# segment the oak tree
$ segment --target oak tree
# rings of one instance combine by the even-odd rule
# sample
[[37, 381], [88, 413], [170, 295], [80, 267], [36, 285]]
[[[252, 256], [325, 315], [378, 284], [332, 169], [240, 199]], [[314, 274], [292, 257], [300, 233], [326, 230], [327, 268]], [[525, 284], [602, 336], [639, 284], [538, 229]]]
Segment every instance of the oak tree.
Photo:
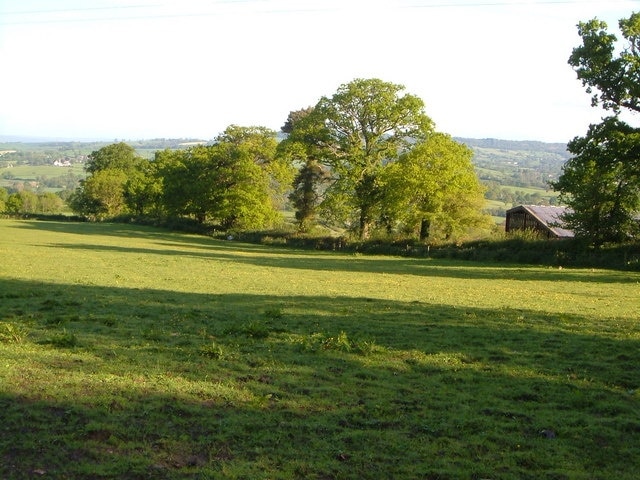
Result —
[[587, 136], [574, 138], [569, 144], [568, 148], [574, 155], [563, 167], [563, 173], [554, 185], [554, 189], [561, 191], [561, 199], [571, 207], [571, 211], [565, 215], [565, 222], [575, 230], [576, 235], [588, 239], [597, 246], [607, 242], [619, 242], [636, 237], [640, 232], [640, 223], [636, 215], [640, 210], [640, 130], [631, 127], [615, 117], [609, 117], [599, 124], [590, 126]]
[[281, 130], [288, 136], [278, 146], [278, 156], [297, 168], [289, 198], [295, 210], [295, 218], [300, 232], [308, 232], [316, 225], [318, 208], [322, 200], [324, 191], [330, 179], [329, 169], [319, 161], [322, 156], [321, 147], [326, 139], [324, 133], [324, 125], [317, 115], [313, 115], [314, 109], [311, 107], [291, 112]]
[[85, 169], [89, 175], [82, 181], [69, 201], [70, 205], [75, 212], [96, 220], [102, 220], [120, 215], [127, 212], [128, 208], [125, 198], [125, 185], [128, 179], [138, 168], [143, 159], [138, 156], [134, 148], [123, 142], [108, 145], [90, 154]]
[[473, 227], [488, 226], [487, 217], [481, 213], [484, 202], [484, 190], [475, 172], [472, 162], [473, 152], [465, 145], [457, 142], [448, 135], [441, 133], [432, 133], [424, 140], [405, 153], [395, 162], [389, 165], [384, 175], [386, 196], [385, 201], [386, 217], [391, 221], [399, 221], [405, 230], [418, 233], [421, 241], [434, 236], [446, 239], [466, 231]]
[[424, 103], [419, 97], [403, 93], [404, 86], [375, 79], [357, 79], [340, 87], [332, 97], [322, 97], [313, 110], [324, 130], [320, 139], [322, 145], [322, 161], [331, 167], [336, 180], [327, 191], [328, 196], [334, 195], [340, 198], [340, 202], [354, 214], [357, 232], [361, 239], [366, 239], [381, 212], [384, 195], [380, 175], [385, 166], [410, 149], [415, 142], [424, 139], [433, 129], [433, 123], [424, 111]]
[[273, 224], [278, 216], [273, 200], [287, 171], [274, 159], [276, 146], [275, 133], [262, 127], [246, 127], [230, 126], [224, 133], [217, 137], [212, 145], [202, 145], [179, 151], [165, 150], [156, 154], [157, 169], [162, 183], [163, 204], [169, 215], [191, 217], [200, 223], [213, 222], [225, 228], [262, 228]]

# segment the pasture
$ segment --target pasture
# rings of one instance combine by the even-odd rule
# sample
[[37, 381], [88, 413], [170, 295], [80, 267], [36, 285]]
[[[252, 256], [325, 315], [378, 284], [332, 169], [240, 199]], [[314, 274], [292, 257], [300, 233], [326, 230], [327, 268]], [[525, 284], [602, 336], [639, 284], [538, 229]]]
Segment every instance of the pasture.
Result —
[[640, 320], [640, 273], [584, 269], [563, 269], [302, 251], [222, 241], [130, 225], [0, 220], [0, 478], [135, 479], [223, 478], [228, 479], [635, 479], [640, 469]]

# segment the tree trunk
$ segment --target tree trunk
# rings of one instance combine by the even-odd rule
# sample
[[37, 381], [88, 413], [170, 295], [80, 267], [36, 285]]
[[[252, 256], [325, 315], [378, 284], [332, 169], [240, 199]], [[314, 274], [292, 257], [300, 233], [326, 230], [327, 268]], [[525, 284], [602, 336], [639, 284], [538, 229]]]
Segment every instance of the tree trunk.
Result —
[[369, 238], [370, 232], [370, 226], [371, 222], [369, 217], [368, 208], [361, 208], [359, 226], [359, 234], [360, 240], [365, 240]]
[[428, 237], [429, 236], [430, 222], [428, 219], [424, 218], [421, 220], [420, 229], [420, 235], [419, 237], [421, 241], [425, 241]]

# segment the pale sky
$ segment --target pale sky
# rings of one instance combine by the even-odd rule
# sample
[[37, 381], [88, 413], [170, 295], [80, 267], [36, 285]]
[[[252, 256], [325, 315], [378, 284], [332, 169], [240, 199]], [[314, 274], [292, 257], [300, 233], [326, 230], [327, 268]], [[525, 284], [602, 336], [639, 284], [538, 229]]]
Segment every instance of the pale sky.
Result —
[[580, 41], [575, 24], [596, 17], [609, 23], [609, 31], [618, 34], [617, 21], [640, 9], [640, 0], [119, 0], [0, 0], [0, 134], [73, 139], [135, 140], [160, 137], [212, 139], [232, 123], [243, 126], [261, 125], [278, 131], [291, 111], [314, 105], [321, 96], [331, 96], [339, 86], [356, 78], [376, 78], [405, 85], [407, 92], [421, 97], [438, 130], [460, 137], [564, 142], [584, 133], [606, 113], [590, 106], [590, 98], [566, 60]]

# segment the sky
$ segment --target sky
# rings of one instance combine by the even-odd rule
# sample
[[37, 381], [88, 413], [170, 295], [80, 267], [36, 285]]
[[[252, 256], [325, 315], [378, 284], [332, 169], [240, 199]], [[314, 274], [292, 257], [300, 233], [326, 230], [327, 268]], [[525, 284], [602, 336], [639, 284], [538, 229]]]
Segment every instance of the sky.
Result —
[[213, 139], [229, 125], [264, 126], [278, 131], [291, 111], [314, 105], [323, 96], [331, 96], [341, 85], [358, 78], [377, 78], [405, 86], [405, 91], [421, 98], [438, 131], [457, 137], [568, 142], [608, 113], [590, 106], [590, 98], [567, 62], [573, 48], [580, 45], [576, 24], [596, 17], [608, 23], [610, 32], [618, 34], [617, 21], [640, 9], [639, 0], [121, 0], [0, 0], [0, 136], [21, 136], [75, 140], [132, 140], [158, 138], [186, 138]]

